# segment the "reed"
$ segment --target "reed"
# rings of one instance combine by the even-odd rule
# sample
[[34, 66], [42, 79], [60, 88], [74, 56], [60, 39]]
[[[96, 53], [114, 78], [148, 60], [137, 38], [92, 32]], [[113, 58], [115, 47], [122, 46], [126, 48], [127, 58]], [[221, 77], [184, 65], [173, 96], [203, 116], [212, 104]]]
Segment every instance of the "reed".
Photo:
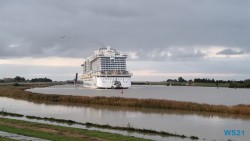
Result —
[[147, 129], [142, 129], [136, 128], [129, 126], [130, 127], [125, 127], [111, 126], [107, 124], [107, 125], [94, 124], [92, 123], [87, 122], [86, 125], [88, 127], [93, 127], [107, 129], [123, 130], [125, 131], [136, 132], [146, 134], [144, 133], [149, 134], [151, 134], [163, 136], [179, 137], [182, 138], [189, 138], [193, 140], [195, 140], [200, 139], [196, 136], [192, 136], [188, 137], [184, 135], [175, 134], [167, 132], [162, 131], [158, 131]]
[[0, 112], [1, 117], [2, 116], [6, 116], [17, 117], [23, 117], [23, 115], [15, 113], [10, 113], [3, 110], [1, 111]]
[[192, 111], [205, 112], [224, 113], [231, 114], [246, 115], [250, 115], [250, 105], [242, 105], [244, 104], [233, 106], [218, 105], [202, 104], [191, 102], [186, 102], [170, 100], [148, 99], [125, 98], [117, 97], [106, 97], [102, 96], [97, 97], [79, 96], [65, 95], [39, 94], [26, 91], [24, 90], [29, 88], [32, 86], [27, 86], [23, 85], [18, 87], [12, 86], [0, 86], [0, 96], [8, 97], [33, 101], [47, 102], [60, 103], [72, 103], [92, 105], [98, 105], [121, 106], [127, 107], [146, 108], [153, 108], [171, 110], [181, 110]]
[[26, 118], [31, 119], [41, 120], [53, 122], [61, 123], [65, 123], [69, 125], [75, 124], [86, 125], [72, 120], [58, 119], [45, 117], [41, 118], [43, 117], [31, 116], [27, 116], [29, 115], [25, 116]]

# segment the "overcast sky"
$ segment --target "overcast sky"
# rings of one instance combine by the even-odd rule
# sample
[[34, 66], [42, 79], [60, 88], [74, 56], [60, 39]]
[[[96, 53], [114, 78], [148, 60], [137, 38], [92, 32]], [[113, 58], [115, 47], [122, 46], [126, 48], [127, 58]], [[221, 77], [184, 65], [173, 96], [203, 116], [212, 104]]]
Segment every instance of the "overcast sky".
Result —
[[92, 55], [93, 52], [99, 48], [107, 45], [129, 54], [128, 62], [127, 63], [129, 71], [134, 72], [133, 80], [149, 80], [160, 81], [181, 76], [187, 79], [191, 79], [199, 77], [221, 79], [231, 79], [238, 80], [250, 78], [250, 7], [250, 0], [203, 0], [38, 0], [0, 0], [0, 78], [22, 76], [27, 78], [44, 77], [48, 77], [54, 80], [62, 80], [73, 79], [75, 72], [81, 73], [81, 65], [83, 58]]

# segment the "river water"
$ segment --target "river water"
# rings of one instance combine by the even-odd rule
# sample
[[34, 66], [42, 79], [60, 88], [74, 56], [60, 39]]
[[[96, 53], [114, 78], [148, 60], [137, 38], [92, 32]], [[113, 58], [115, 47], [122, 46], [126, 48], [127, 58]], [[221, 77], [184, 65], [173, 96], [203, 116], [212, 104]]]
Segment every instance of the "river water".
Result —
[[181, 101], [185, 101], [201, 103], [213, 104], [220, 105], [220, 104], [227, 105], [250, 104], [250, 89], [240, 89], [226, 88], [206, 87], [202, 87], [180, 86], [147, 86], [143, 85], [133, 86], [131, 88], [123, 90], [101, 89], [93, 89], [81, 87], [75, 87], [71, 85], [60, 85], [56, 86], [42, 88], [37, 88], [29, 89], [29, 91], [36, 93], [50, 94], [69, 95], [92, 96], [120, 97], [131, 98], [135, 98], [146, 99], [150, 98], [155, 99], [164, 99]]
[[[136, 128], [140, 128], [151, 129], [159, 131], [163, 131], [191, 136], [191, 135], [198, 136], [202, 141], [203, 139], [210, 140], [226, 140], [230, 139], [235, 140], [246, 141], [250, 139], [250, 116], [242, 116], [222, 114], [201, 113], [195, 112], [176, 111], [168, 110], [142, 109], [131, 108], [127, 108], [104, 106], [97, 106], [93, 107], [87, 106], [65, 105], [57, 105], [49, 103], [36, 103], [22, 100], [18, 100], [10, 98], [0, 97], [0, 109], [5, 111], [27, 115], [31, 115], [43, 117], [51, 117], [61, 119], [65, 119], [72, 120], [85, 123], [86, 122], [96, 123], [101, 124], [107, 124], [115, 126], [131, 126]], [[225, 136], [223, 131], [227, 129], [231, 129], [244, 130], [245, 133], [244, 136], [233, 137]], [[160, 138], [162, 139], [157, 138], [154, 140], [173, 140], [184, 141], [183, 139], [177, 138]]]

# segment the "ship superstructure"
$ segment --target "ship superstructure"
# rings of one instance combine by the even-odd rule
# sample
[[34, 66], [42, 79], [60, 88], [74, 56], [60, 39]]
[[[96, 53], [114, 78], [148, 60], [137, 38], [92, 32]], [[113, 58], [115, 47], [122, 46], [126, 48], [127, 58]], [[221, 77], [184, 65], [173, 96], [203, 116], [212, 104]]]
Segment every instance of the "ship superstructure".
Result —
[[120, 52], [115, 49], [111, 48], [108, 46], [105, 48], [100, 48], [99, 50], [95, 51], [93, 55], [86, 59], [82, 65], [83, 69], [83, 73], [81, 77], [83, 81], [83, 85], [86, 87], [105, 88], [129, 88], [131, 85], [131, 78], [132, 74], [131, 73], [127, 71], [126, 62], [127, 54], [125, 53]]

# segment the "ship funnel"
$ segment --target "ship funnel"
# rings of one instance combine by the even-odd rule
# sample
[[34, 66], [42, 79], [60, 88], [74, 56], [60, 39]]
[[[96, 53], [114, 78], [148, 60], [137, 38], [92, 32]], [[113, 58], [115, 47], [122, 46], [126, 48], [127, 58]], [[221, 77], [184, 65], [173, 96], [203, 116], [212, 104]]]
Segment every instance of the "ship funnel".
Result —
[[110, 50], [110, 46], [107, 46], [107, 50]]
[[77, 72], [74, 80], [74, 85], [77, 85], [78, 78], [78, 74]]

